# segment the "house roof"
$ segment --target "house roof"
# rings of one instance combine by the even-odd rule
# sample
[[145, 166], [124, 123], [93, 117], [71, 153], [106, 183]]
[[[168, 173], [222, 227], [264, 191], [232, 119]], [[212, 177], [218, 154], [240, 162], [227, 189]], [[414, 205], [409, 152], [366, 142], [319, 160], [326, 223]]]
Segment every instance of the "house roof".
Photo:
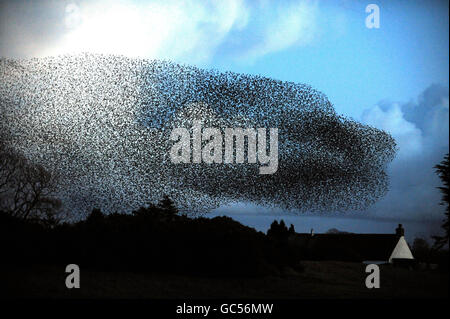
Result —
[[399, 240], [399, 236], [395, 234], [353, 234], [349, 233], [329, 234], [298, 234], [292, 234], [290, 239], [294, 244], [299, 246], [299, 248], [304, 250], [306, 256], [316, 259], [359, 261], [365, 261], [369, 260], [376, 261], [388, 261]]

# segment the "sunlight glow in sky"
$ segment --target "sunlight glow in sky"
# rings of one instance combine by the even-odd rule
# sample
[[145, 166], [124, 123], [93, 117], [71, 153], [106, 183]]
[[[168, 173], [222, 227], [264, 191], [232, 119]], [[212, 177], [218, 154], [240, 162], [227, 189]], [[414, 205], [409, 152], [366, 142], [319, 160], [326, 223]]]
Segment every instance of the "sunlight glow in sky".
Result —
[[157, 57], [180, 13], [178, 7], [169, 8], [157, 5], [149, 5], [141, 9], [135, 6], [130, 6], [123, 3], [116, 3], [106, 6], [95, 2], [82, 6], [75, 6], [67, 12], [66, 21], [67, 31], [55, 47], [45, 50], [43, 55], [68, 54], [74, 54], [84, 52], [111, 54], [117, 54], [134, 57]]

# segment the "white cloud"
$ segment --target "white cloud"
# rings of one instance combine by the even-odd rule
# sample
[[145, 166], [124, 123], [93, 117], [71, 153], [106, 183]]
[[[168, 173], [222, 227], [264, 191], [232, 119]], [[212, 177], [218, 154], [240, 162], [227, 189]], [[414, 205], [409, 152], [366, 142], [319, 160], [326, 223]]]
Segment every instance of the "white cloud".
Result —
[[416, 127], [414, 123], [408, 122], [405, 118], [400, 106], [397, 104], [391, 104], [384, 110], [379, 106], [377, 105], [370, 109], [364, 111], [362, 118], [363, 122], [369, 125], [389, 132], [395, 139], [399, 148], [397, 158], [413, 157], [419, 155], [423, 148], [423, 143], [422, 132]]
[[[32, 6], [26, 2], [18, 4], [8, 3], [2, 15], [2, 27], [5, 34], [1, 43], [0, 54], [6, 56], [43, 56], [87, 52], [124, 55], [134, 57], [169, 59], [185, 63], [207, 63], [217, 55], [232, 51], [232, 57], [241, 60], [252, 60], [274, 52], [284, 50], [293, 46], [309, 44], [317, 34], [316, 29], [316, 21], [318, 13], [318, 1], [300, 0], [283, 3], [245, 0], [209, 1], [188, 0], [184, 1], [170, 0], [141, 1], [125, 0], [104, 0], [65, 2], [56, 2], [45, 0], [38, 5]], [[20, 42], [16, 39], [27, 39]]]
[[449, 149], [449, 114], [448, 101], [449, 93], [448, 88], [437, 85], [431, 85], [414, 101], [403, 104], [384, 102], [364, 111], [361, 122], [388, 131], [395, 139], [399, 148], [398, 155], [389, 168], [390, 182], [390, 189], [387, 195], [370, 209], [372, 217], [387, 217], [400, 219], [404, 218], [420, 220], [426, 222], [439, 220], [443, 219], [443, 207], [439, 205], [441, 194], [436, 188], [441, 182], [435, 173], [434, 166], [441, 161]]
[[52, 55], [68, 53], [90, 52], [112, 54], [119, 54], [136, 57], [175, 59], [186, 56], [191, 57], [193, 61], [208, 59], [227, 34], [234, 28], [242, 28], [246, 23], [247, 11], [243, 2], [239, 0], [216, 2], [209, 5], [196, 1], [169, 1], [153, 2], [144, 4], [127, 1], [107, 1], [85, 2], [80, 4], [77, 10], [67, 13], [69, 15], [77, 13], [77, 19], [66, 18], [66, 20], [80, 20], [79, 24], [66, 30], [57, 44], [44, 50], [43, 55]]
[[247, 52], [247, 56], [253, 59], [274, 52], [280, 51], [296, 45], [305, 45], [311, 43], [316, 34], [316, 21], [318, 13], [318, 3], [309, 1], [301, 1], [283, 7], [277, 8], [274, 15], [267, 21], [262, 32], [261, 41]]

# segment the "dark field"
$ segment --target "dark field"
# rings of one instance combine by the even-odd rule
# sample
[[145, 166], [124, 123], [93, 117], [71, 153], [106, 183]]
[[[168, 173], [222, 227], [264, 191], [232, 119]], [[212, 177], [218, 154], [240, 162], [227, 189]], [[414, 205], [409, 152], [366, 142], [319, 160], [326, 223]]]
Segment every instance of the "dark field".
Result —
[[448, 298], [448, 274], [425, 270], [409, 270], [385, 265], [380, 267], [381, 288], [377, 289], [369, 289], [365, 287], [365, 266], [359, 263], [341, 262], [312, 262], [303, 262], [306, 271], [298, 273], [291, 269], [285, 269], [284, 273], [277, 276], [255, 277], [214, 277], [181, 275], [154, 273], [108, 272], [89, 270], [80, 265], [81, 271], [81, 288], [68, 290], [65, 286], [65, 266], [35, 266], [27, 268], [7, 267], [2, 272], [4, 282], [1, 286], [3, 298], [157, 298], [294, 298]]

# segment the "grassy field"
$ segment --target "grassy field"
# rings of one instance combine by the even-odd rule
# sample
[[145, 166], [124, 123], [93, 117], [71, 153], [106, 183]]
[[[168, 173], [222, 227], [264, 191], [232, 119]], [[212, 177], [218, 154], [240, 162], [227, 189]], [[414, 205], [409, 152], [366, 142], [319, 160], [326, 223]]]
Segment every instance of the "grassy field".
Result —
[[120, 272], [104, 272], [85, 269], [81, 268], [81, 288], [68, 290], [65, 286], [65, 277], [64, 266], [35, 266], [27, 268], [9, 267], [2, 270], [2, 281], [6, 281], [1, 286], [3, 298], [196, 298], [399, 298], [412, 297], [439, 298], [448, 297], [448, 275], [436, 272], [412, 270], [384, 266], [380, 268], [381, 288], [368, 290], [365, 286], [365, 266], [358, 263], [334, 262], [303, 262], [305, 270], [302, 274], [286, 268], [283, 275], [254, 278], [226, 278], [164, 274]]

